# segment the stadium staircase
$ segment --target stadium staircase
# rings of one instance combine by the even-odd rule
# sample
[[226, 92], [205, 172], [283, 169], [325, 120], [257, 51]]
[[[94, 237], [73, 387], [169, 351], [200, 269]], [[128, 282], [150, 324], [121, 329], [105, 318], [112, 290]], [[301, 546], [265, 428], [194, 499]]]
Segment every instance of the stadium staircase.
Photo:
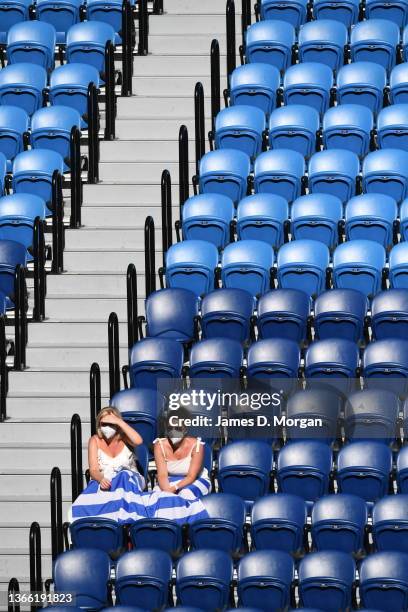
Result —
[[[108, 401], [107, 319], [113, 310], [119, 315], [122, 365], [127, 362], [126, 305], [126, 268], [133, 261], [138, 271], [139, 312], [143, 312], [144, 284], [144, 223], [147, 215], [152, 215], [156, 225], [156, 245], [160, 245], [160, 175], [165, 167], [171, 172], [173, 183], [173, 219], [178, 219], [178, 132], [181, 124], [187, 125], [190, 135], [190, 175], [194, 174], [193, 158], [194, 112], [194, 83], [202, 81], [206, 97], [206, 130], [210, 129], [210, 44], [213, 37], [219, 39], [221, 51], [221, 83], [225, 85], [225, 3], [218, 1], [165, 0], [165, 15], [150, 17], [149, 56], [134, 58], [133, 98], [119, 98], [115, 141], [101, 143], [100, 184], [85, 185], [81, 230], [67, 230], [63, 274], [47, 277], [46, 321], [29, 324], [26, 371], [10, 373], [7, 403], [8, 420], [1, 425], [0, 460], [0, 591], [6, 591], [10, 576], [18, 576], [21, 590], [27, 589], [29, 578], [28, 539], [30, 522], [38, 521], [42, 527], [43, 576], [51, 576], [49, 483], [52, 467], [60, 466], [63, 476], [64, 521], [70, 501], [70, 418], [77, 412], [83, 421], [84, 465], [86, 465], [85, 446], [89, 432], [89, 370], [92, 362], [97, 361], [101, 367], [103, 404]], [[157, 248], [156, 266], [161, 265], [161, 253]], [[237, 13], [237, 40], [240, 25]]]

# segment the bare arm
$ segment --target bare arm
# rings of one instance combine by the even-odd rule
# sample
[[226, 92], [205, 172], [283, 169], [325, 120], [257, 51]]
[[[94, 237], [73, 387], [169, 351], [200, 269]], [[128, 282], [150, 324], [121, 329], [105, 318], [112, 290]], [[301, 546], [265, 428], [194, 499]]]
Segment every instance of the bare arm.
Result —
[[97, 454], [98, 449], [96, 440], [94, 435], [89, 439], [88, 446], [88, 460], [90, 475], [93, 480], [100, 482], [103, 478], [103, 473], [100, 471]]
[[142, 444], [143, 440], [141, 436], [129, 425], [121, 418], [113, 414], [111, 414], [107, 417], [107, 421], [115, 425], [120, 429], [122, 433], [126, 443], [131, 447], [135, 447]]
[[204, 459], [204, 447], [201, 443], [197, 452], [195, 448], [196, 444], [195, 442], [191, 457], [190, 466], [187, 475], [178, 483], [177, 488], [181, 489], [191, 484], [195, 481], [202, 470], [203, 463]]
[[174, 492], [175, 488], [170, 485], [168, 478], [168, 472], [167, 465], [160, 445], [157, 441], [154, 446], [154, 454], [155, 462], [157, 470], [157, 477], [159, 486], [162, 491]]

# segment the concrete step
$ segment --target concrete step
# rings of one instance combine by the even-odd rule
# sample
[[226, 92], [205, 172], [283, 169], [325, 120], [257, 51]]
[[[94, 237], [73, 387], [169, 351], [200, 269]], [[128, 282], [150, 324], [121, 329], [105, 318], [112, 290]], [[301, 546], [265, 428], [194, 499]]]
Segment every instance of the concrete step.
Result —
[[[64, 260], [64, 265], [67, 270], [73, 270], [81, 272], [121, 272], [125, 274], [129, 263], [133, 263], [137, 270], [144, 270], [144, 248], [136, 249], [136, 247], [132, 250], [128, 250], [116, 251], [107, 249], [103, 252], [97, 250], [85, 249], [73, 249], [65, 251]], [[156, 252], [157, 262], [161, 261], [161, 256], [156, 248]]]
[[[10, 549], [28, 551], [29, 543], [29, 526], [24, 525], [24, 527], [10, 527], [6, 526], [2, 527], [0, 523], [0, 533], [1, 549]], [[41, 540], [42, 550], [51, 550], [51, 527], [43, 527], [41, 524]]]
[[[172, 177], [178, 178], [178, 162], [173, 162], [167, 163], [163, 161], [154, 162], [118, 162], [101, 162], [100, 167], [100, 176], [101, 180], [118, 183], [123, 183], [129, 185], [134, 185], [150, 183], [160, 185], [161, 176], [164, 169], [168, 169]], [[189, 175], [193, 176], [195, 172], [195, 164], [190, 161], [189, 171]]]
[[[171, 77], [177, 78], [190, 76], [198, 80], [203, 76], [209, 76], [210, 72], [210, 63], [209, 52], [204, 55], [191, 58], [187, 51], [187, 55], [154, 55], [143, 57], [138, 57], [134, 65], [134, 72], [133, 76], [136, 78], [140, 76]], [[226, 76], [226, 62], [220, 61], [220, 77], [225, 80]], [[209, 46], [216, 32], [212, 31], [209, 35]], [[153, 32], [153, 34], [159, 34], [159, 32]], [[170, 32], [173, 34], [177, 32]]]
[[[48, 297], [46, 307], [48, 316], [55, 318], [59, 316], [66, 320], [75, 321], [107, 321], [111, 312], [116, 312], [120, 321], [127, 321], [127, 302], [126, 298], [109, 297], [98, 296], [94, 297], [85, 296], [76, 297], [75, 295], [67, 296], [60, 296], [57, 295]], [[140, 298], [137, 303], [142, 308], [144, 299]]]
[[[34, 367], [21, 372], [11, 371], [9, 374], [9, 386], [10, 390], [18, 390], [19, 394], [26, 393], [29, 402], [31, 394], [36, 394], [42, 396], [46, 396], [50, 394], [54, 396], [58, 393], [71, 393], [74, 397], [78, 393], [89, 393], [89, 367], [70, 369], [58, 367], [45, 369], [35, 369]], [[108, 395], [109, 383], [108, 376], [101, 376], [101, 387], [102, 393]], [[3, 465], [0, 459], [0, 467]], [[107, 371], [101, 368], [105, 372]]]
[[[116, 120], [116, 134], [118, 139], [134, 139], [163, 140], [163, 138], [170, 139], [178, 141], [179, 131], [181, 125], [186, 125], [189, 135], [190, 140], [194, 143], [194, 119], [192, 117], [180, 119], [180, 118], [170, 119], [172, 118], [165, 119], [157, 118], [153, 120], [146, 121], [136, 118]], [[120, 142], [119, 140], [114, 142]]]
[[[21, 580], [22, 583], [27, 583], [29, 575], [29, 559], [28, 554], [20, 550], [17, 551], [17, 554], [12, 554], [13, 549], [6, 552], [9, 553], [0, 555], [0, 575], [7, 577], [16, 577]], [[42, 560], [42, 571], [44, 579], [50, 577], [52, 573], [52, 568], [51, 555], [44, 554]], [[21, 584], [20, 586], [20, 592], [21, 590]]]
[[[94, 344], [81, 347], [59, 346], [51, 347], [53, 346], [41, 347], [28, 345], [26, 354], [28, 367], [33, 366], [40, 368], [53, 367], [56, 363], [61, 367], [90, 367], [93, 362], [97, 362], [101, 366], [108, 368], [109, 364], [107, 343], [96, 345]], [[128, 361], [128, 348], [126, 344], [122, 344], [120, 348], [120, 359], [123, 364]], [[123, 336], [122, 341], [128, 340]]]
[[[225, 9], [225, 4], [221, 1], [218, 15], [207, 14], [198, 16], [189, 14], [168, 14], [162, 18], [151, 19], [149, 31], [150, 36], [162, 35], [163, 36], [169, 35], [173, 36], [175, 35], [184, 36], [188, 32], [188, 37], [195, 35], [208, 35], [209, 39], [220, 34], [225, 36], [226, 30]], [[240, 32], [240, 17], [236, 14], [236, 31]], [[191, 53], [192, 49], [186, 44], [186, 52]], [[199, 4], [201, 11], [201, 1]]]
[[[151, 183], [139, 183], [137, 188], [129, 187], [129, 184], [114, 184], [102, 181], [96, 185], [84, 185], [84, 202], [83, 209], [89, 206], [94, 206], [107, 205], [116, 208], [116, 206], [127, 205], [137, 206], [142, 205], [158, 204], [161, 200], [161, 194], [159, 182]], [[172, 180], [173, 184], [178, 183], [178, 169]]]
[[[198, 56], [207, 54], [210, 55], [210, 51], [212, 36], [207, 34], [202, 35], [200, 34], [180, 36], [169, 34], [164, 36], [160, 35], [155, 35], [149, 36], [149, 52], [156, 54], [166, 54], [170, 49], [172, 54], [177, 54], [186, 55], [188, 52], [192, 58]], [[218, 40], [220, 47], [220, 53], [226, 55], [226, 33], [214, 36]], [[236, 33], [237, 49], [242, 40], [242, 36], [240, 30]], [[201, 15], [198, 19], [202, 19]]]
[[[176, 96], [193, 98], [195, 85], [198, 79], [196, 75], [182, 76], [175, 78], [163, 76], [159, 77], [153, 76], [141, 76], [133, 78], [133, 92], [135, 96]], [[210, 70], [208, 70], [208, 76], [201, 75], [199, 79], [203, 86], [205, 93], [208, 97], [211, 93], [211, 87]], [[226, 79], [221, 82], [221, 90], [227, 86]], [[122, 120], [119, 116], [116, 125], [117, 129]], [[168, 43], [167, 37], [162, 39], [167, 46]], [[206, 37], [207, 45], [212, 42]]]
[[[79, 392], [75, 395], [71, 396], [65, 396], [57, 390], [54, 396], [42, 397], [32, 396], [28, 399], [26, 395], [18, 396], [18, 390], [10, 392], [7, 398], [7, 414], [10, 419], [23, 419], [27, 422], [31, 421], [38, 422], [65, 422], [70, 423], [73, 414], [78, 413], [83, 423], [90, 421], [90, 408], [89, 389], [81, 394]], [[110, 402], [107, 395], [102, 398], [102, 406], [106, 405]], [[109, 376], [106, 371], [105, 376]]]
[[[118, 114], [122, 119], [144, 117], [146, 121], [150, 119], [180, 118], [180, 125], [184, 120], [194, 118], [194, 89], [192, 89], [191, 96], [187, 97], [178, 96], [170, 97], [169, 96], [163, 97], [136, 96], [125, 98], [118, 99]], [[210, 89], [208, 89], [204, 104], [206, 117], [211, 117]]]
[[[124, 219], [129, 227], [138, 225], [143, 226], [147, 216], [152, 216], [155, 222], [155, 227], [159, 229], [161, 222], [161, 205], [159, 202], [155, 205], [141, 206], [85, 206], [82, 210], [82, 221], [85, 226], [118, 228], [123, 226]], [[179, 218], [179, 205], [175, 203], [172, 208], [173, 222]]]
[[[108, 245], [110, 250], [119, 250], [121, 249], [132, 250], [132, 248], [142, 248], [144, 245], [144, 219], [140, 219], [139, 227], [130, 227], [125, 218], [122, 221], [122, 227], [114, 229], [108, 227], [104, 228], [82, 227], [79, 231], [75, 230], [67, 231], [65, 239], [65, 248], [69, 250], [72, 249], [99, 249], [103, 250]], [[161, 237], [161, 229], [156, 229], [156, 242], [159, 242]]]
[[[164, 7], [166, 16], [152, 17], [151, 19], [157, 19], [168, 18], [167, 15], [174, 14], [178, 14], [200, 15], [200, 20], [202, 15], [208, 14], [214, 16], [225, 15], [225, 8], [224, 3], [219, 0], [206, 0], [205, 4], [204, 2], [195, 3], [188, 0], [166, 0]], [[241, 3], [236, 1], [235, 10], [237, 15], [241, 13]]]
[[[47, 284], [47, 289], [48, 295], [56, 295], [60, 296], [67, 295], [92, 295], [96, 297], [102, 295], [116, 297], [126, 297], [126, 273], [121, 273], [103, 274], [105, 273], [93, 274], [70, 272], [66, 272], [62, 274], [49, 276]], [[143, 278], [140, 282], [140, 289], [144, 286]], [[81, 229], [79, 233], [86, 230]]]
[[[42, 443], [44, 445], [51, 440], [53, 444], [66, 444], [70, 442], [70, 427], [68, 423], [26, 423], [23, 421], [7, 421], [2, 424], [2, 433], [1, 444], [10, 444], [18, 440], [20, 444], [26, 444], [35, 440], [38, 444]], [[82, 426], [82, 438], [85, 442], [89, 438], [90, 434], [89, 424], [85, 422]], [[2, 495], [7, 496], [11, 494], [9, 489], [1, 489], [0, 501]]]
[[[140, 139], [134, 140], [129, 135], [127, 140], [108, 142], [101, 143], [101, 156], [104, 162], [114, 161], [135, 162], [133, 161], [142, 162], [163, 160], [164, 167], [169, 162], [178, 162], [179, 155], [178, 132], [175, 132], [173, 140], [152, 141], [148, 139]], [[194, 160], [195, 152], [195, 142], [190, 138], [189, 147], [189, 155], [191, 160]]]
[[[0, 444], [0, 473], [13, 474], [50, 474], [53, 467], [57, 466], [65, 473], [69, 474], [71, 469], [71, 461], [70, 444], [68, 443], [58, 445], [50, 442], [47, 447], [40, 445], [25, 444], [24, 447], [17, 446], [16, 442], [12, 445]], [[0, 522], [4, 522], [5, 518], [8, 514], [2, 514], [4, 502], [0, 503]], [[87, 466], [87, 450], [85, 444], [83, 447], [83, 465]], [[9, 515], [14, 522], [20, 522], [20, 517]], [[37, 519], [33, 518], [30, 522]]]
[[[93, 321], [69, 320], [57, 316], [55, 319], [47, 319], [40, 323], [29, 323], [29, 342], [33, 344], [70, 346], [81, 345], [85, 343], [100, 343], [107, 342], [107, 319], [100, 322]], [[120, 338], [126, 339], [127, 335], [127, 323], [123, 322], [119, 324], [119, 330]]]

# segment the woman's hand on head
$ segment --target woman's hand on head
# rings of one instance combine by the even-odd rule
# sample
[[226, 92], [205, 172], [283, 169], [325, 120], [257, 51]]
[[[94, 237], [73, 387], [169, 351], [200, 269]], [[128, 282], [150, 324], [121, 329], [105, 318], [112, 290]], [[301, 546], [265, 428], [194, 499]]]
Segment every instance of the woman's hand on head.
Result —
[[122, 427], [124, 423], [123, 419], [112, 413], [110, 413], [103, 417], [102, 422], [101, 420], [101, 425], [115, 425], [119, 427]]
[[110, 490], [111, 486], [111, 482], [107, 479], [106, 478], [102, 478], [102, 479], [100, 482], [100, 488], [103, 490]]

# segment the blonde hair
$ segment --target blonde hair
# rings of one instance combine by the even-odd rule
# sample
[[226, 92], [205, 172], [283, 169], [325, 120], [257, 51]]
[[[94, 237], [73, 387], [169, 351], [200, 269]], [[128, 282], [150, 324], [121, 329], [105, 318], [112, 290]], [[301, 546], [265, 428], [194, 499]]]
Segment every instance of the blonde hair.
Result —
[[[99, 438], [103, 438], [103, 435], [101, 429], [101, 420], [106, 416], [110, 414], [112, 414], [120, 418], [121, 417], [121, 413], [120, 412], [117, 408], [110, 406], [108, 406], [101, 409], [96, 418], [96, 431], [97, 435]], [[117, 432], [120, 433], [122, 432]]]

